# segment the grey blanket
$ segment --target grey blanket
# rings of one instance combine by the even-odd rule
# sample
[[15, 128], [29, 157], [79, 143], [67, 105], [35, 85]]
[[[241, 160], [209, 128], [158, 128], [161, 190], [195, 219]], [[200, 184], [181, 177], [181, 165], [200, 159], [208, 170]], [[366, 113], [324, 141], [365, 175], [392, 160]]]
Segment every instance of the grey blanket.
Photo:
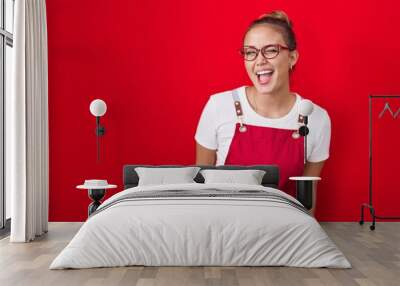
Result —
[[184, 199], [188, 200], [193, 198], [200, 199], [222, 198], [237, 199], [247, 199], [245, 200], [254, 199], [268, 201], [289, 205], [307, 214], [309, 214], [308, 210], [304, 206], [297, 202], [289, 199], [281, 195], [272, 192], [256, 190], [245, 190], [233, 191], [221, 190], [213, 188], [206, 188], [202, 190], [173, 190], [151, 191], [143, 191], [133, 192], [123, 195], [100, 206], [99, 209], [92, 213], [91, 217], [99, 213], [104, 211], [113, 206], [128, 201], [138, 201], [158, 199], [176, 199], [180, 200]]

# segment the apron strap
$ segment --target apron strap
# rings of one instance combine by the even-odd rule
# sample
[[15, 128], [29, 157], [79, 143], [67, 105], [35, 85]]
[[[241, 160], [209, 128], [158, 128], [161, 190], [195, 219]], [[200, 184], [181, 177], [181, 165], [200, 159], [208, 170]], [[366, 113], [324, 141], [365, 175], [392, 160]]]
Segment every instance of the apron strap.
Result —
[[234, 89], [232, 92], [232, 97], [234, 101], [234, 103], [235, 109], [239, 124], [240, 124], [239, 131], [241, 132], [245, 132], [247, 129], [243, 122], [243, 112], [240, 101], [239, 96], [237, 89]]

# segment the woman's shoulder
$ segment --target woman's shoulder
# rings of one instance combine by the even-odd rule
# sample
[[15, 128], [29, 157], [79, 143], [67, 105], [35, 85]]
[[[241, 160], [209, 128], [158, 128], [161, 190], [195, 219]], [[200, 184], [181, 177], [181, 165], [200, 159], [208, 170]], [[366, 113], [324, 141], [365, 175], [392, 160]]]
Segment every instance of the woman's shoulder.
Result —
[[227, 122], [235, 121], [236, 115], [232, 93], [233, 90], [226, 90], [228, 91], [219, 92], [211, 95], [208, 100], [205, 109], [211, 111], [212, 116], [214, 116], [216, 121], [220, 124], [223, 124]]
[[314, 109], [310, 117], [310, 120], [314, 118], [315, 118], [315, 120], [325, 124], [329, 124], [330, 120], [330, 118], [327, 110], [319, 105], [315, 103], [314, 104]]
[[209, 100], [214, 102], [214, 104], [222, 105], [229, 104], [233, 104], [233, 93], [236, 89], [238, 91], [238, 95], [240, 93], [240, 89], [245, 87], [241, 87], [230, 90], [228, 90], [216, 93], [211, 95], [209, 99]]
[[329, 115], [326, 109], [315, 103], [313, 103], [314, 107], [313, 111], [310, 115], [321, 120], [329, 120]]

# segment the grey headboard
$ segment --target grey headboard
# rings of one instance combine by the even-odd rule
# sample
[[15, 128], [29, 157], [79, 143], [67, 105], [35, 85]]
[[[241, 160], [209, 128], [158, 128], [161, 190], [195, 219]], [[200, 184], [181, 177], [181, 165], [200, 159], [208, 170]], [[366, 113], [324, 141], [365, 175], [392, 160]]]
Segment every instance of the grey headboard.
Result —
[[[198, 165], [202, 169], [221, 169], [228, 170], [251, 169], [263, 170], [267, 173], [263, 176], [262, 185], [268, 187], [278, 188], [279, 178], [279, 170], [278, 166], [274, 165], [265, 165], [243, 166], [232, 165], [214, 166], [204, 166]], [[137, 174], [134, 169], [137, 167], [150, 167], [148, 168], [157, 167], [163, 167], [167, 168], [176, 167], [185, 167], [182, 165], [163, 165], [159, 166], [151, 165], [123, 165], [123, 179], [124, 189], [135, 187], [138, 185], [139, 178]], [[204, 179], [200, 173], [198, 173], [194, 180], [199, 183], [204, 183]]]

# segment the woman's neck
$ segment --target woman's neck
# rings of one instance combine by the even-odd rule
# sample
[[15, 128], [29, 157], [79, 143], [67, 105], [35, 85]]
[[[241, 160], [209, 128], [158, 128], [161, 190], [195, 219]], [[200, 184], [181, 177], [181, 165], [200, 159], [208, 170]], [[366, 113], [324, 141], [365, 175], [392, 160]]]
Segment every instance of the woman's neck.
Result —
[[279, 118], [284, 116], [290, 112], [296, 101], [296, 97], [295, 94], [291, 93], [288, 88], [275, 93], [268, 93], [264, 94], [262, 93], [258, 93], [255, 87], [251, 86], [246, 88], [246, 93], [248, 101], [254, 110], [260, 115], [265, 117], [274, 118]]

